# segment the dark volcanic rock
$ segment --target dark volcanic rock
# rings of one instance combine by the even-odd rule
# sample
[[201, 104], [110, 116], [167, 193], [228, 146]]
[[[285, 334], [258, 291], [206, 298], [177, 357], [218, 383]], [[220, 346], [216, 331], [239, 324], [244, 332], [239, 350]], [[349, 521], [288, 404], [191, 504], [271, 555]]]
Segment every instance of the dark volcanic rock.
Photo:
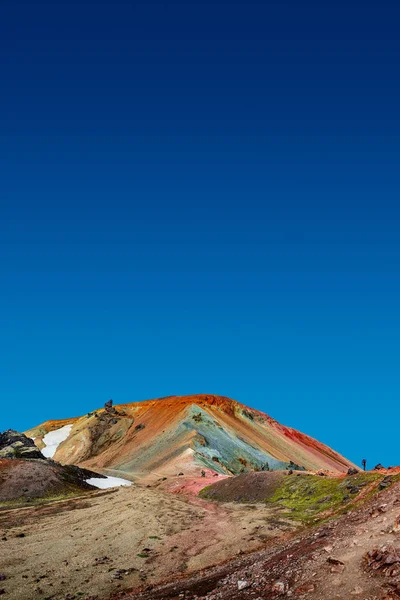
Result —
[[37, 447], [32, 439], [19, 432], [10, 429], [0, 434], [0, 458], [18, 458], [41, 459], [46, 459]]
[[359, 473], [358, 469], [351, 467], [350, 467], [347, 472], [347, 474], [351, 476], [351, 475], [355, 475]]
[[118, 414], [116, 409], [113, 406], [113, 400], [111, 399], [105, 403], [104, 406], [105, 412], [111, 415], [116, 414]]
[[388, 487], [392, 484], [393, 479], [392, 476], [388, 475], [390, 476], [385, 476], [379, 485], [379, 489], [382, 490]]
[[65, 480], [69, 480], [74, 483], [80, 482], [86, 484], [87, 479], [94, 478], [107, 479], [107, 477], [99, 473], [83, 468], [79, 467], [75, 465], [63, 465], [62, 467], [64, 478]]
[[298, 471], [304, 471], [306, 470], [304, 466], [301, 466], [297, 464], [292, 461], [291, 461], [286, 465], [287, 470]]

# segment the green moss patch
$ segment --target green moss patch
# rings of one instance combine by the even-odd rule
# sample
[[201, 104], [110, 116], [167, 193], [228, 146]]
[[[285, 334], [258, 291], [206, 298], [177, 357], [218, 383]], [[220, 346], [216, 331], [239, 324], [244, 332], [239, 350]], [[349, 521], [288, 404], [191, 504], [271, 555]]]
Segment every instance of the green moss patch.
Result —
[[285, 477], [268, 501], [290, 511], [290, 517], [306, 524], [313, 522], [321, 513], [332, 510], [336, 512], [345, 511], [347, 506], [353, 499], [357, 499], [367, 485], [383, 478], [379, 473], [360, 473], [343, 479], [334, 477], [323, 477], [315, 475], [298, 474]]
[[306, 525], [321, 521], [346, 512], [351, 508], [391, 485], [400, 479], [400, 475], [386, 475], [379, 472], [361, 472], [351, 476], [341, 477], [314, 475], [300, 472], [289, 474], [279, 471], [273, 472], [260, 472], [248, 473], [222, 480], [204, 488], [199, 492], [199, 496], [208, 500], [221, 502], [250, 503], [264, 503], [275, 508], [290, 519]]

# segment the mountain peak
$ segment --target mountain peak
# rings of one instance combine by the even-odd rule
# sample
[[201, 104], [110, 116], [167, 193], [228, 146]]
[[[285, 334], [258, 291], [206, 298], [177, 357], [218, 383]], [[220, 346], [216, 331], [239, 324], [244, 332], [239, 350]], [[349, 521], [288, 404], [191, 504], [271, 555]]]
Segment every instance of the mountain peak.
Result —
[[248, 407], [228, 397], [210, 394], [198, 394], [183, 396], [171, 396], [125, 404], [106, 405], [81, 417], [59, 421], [48, 421], [27, 432], [41, 450], [45, 446], [47, 433], [68, 427], [68, 435], [55, 450], [55, 459], [66, 464], [76, 464], [95, 469], [106, 469], [140, 478], [154, 474], [167, 476], [183, 472], [190, 474], [198, 474], [205, 469], [222, 474], [235, 474], [246, 471], [276, 469], [280, 470], [296, 466], [309, 470], [323, 469], [335, 472], [346, 472], [351, 463], [333, 450], [314, 439], [292, 428], [282, 425], [263, 412]]

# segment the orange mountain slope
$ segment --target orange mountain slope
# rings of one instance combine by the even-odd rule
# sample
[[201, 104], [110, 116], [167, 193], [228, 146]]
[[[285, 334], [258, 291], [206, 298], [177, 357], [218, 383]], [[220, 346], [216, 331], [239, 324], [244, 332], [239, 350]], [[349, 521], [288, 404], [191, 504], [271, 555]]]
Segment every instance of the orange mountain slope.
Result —
[[99, 470], [107, 469], [127, 473], [132, 477], [142, 477], [150, 473], [159, 476], [176, 474], [181, 471], [187, 474], [199, 474], [202, 469], [209, 469], [224, 474], [236, 474], [243, 471], [267, 469], [285, 469], [290, 461], [308, 470], [324, 469], [334, 472], [345, 472], [352, 463], [322, 443], [289, 427], [284, 426], [265, 414], [225, 397], [211, 395], [175, 396], [141, 402], [106, 407], [81, 417], [47, 422], [26, 432], [40, 448], [44, 447], [47, 433], [55, 431], [69, 425], [67, 438], [59, 444], [53, 458], [64, 464], [76, 464]]

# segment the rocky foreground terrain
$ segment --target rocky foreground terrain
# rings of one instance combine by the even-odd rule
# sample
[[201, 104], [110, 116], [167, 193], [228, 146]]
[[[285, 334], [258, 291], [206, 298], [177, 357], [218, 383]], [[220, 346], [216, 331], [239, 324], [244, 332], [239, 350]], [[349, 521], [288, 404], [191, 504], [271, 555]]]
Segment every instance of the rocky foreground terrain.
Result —
[[[221, 481], [211, 471], [196, 478], [186, 476], [164, 477], [151, 484], [136, 484], [127, 488], [87, 492], [82, 497], [34, 506], [0, 511], [0, 589], [5, 598], [12, 600], [79, 600], [141, 599], [152, 600], [187, 598], [194, 600], [263, 599], [286, 597], [335, 600], [357, 597], [367, 600], [396, 597], [399, 537], [400, 493], [399, 473], [395, 470], [333, 477], [306, 473], [250, 473]], [[227, 482], [226, 499], [219, 488], [219, 500], [206, 497]], [[256, 497], [252, 499], [252, 482]]]
[[[367, 486], [363, 492], [364, 501], [360, 497], [348, 507], [343, 515], [325, 520], [323, 515], [316, 519], [313, 526], [266, 541], [264, 550], [243, 556], [243, 551], [239, 544], [237, 558], [220, 565], [168, 583], [113, 597], [125, 600], [162, 600], [184, 598], [194, 600], [263, 600], [283, 598], [308, 598], [312, 600], [343, 600], [352, 598], [366, 600], [394, 600], [400, 597], [400, 482], [395, 469], [395, 474], [376, 479]], [[323, 524], [317, 525], [322, 516]]]

